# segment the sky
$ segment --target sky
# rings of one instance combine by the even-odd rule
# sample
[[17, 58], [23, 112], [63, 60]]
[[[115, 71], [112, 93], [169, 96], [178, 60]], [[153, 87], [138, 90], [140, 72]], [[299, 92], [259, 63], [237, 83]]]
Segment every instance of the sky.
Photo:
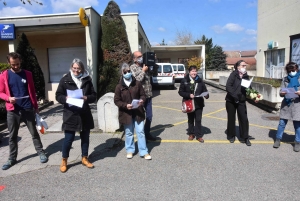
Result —
[[[168, 45], [175, 45], [177, 33], [191, 33], [193, 37], [193, 41], [200, 39], [204, 35], [208, 38], [212, 38], [213, 44], [222, 46], [224, 51], [235, 50], [256, 50], [257, 16], [257, 0], [114, 0], [119, 6], [122, 13], [138, 13], [140, 22], [144, 30], [151, 45], [157, 45], [163, 41]], [[34, 3], [24, 5], [18, 0], [5, 0], [8, 6], [4, 6], [0, 0], [0, 17], [15, 16], [22, 16], [48, 14], [78, 12], [80, 7], [92, 6], [99, 14], [103, 14], [109, 0], [37, 0], [43, 3], [42, 6]]]

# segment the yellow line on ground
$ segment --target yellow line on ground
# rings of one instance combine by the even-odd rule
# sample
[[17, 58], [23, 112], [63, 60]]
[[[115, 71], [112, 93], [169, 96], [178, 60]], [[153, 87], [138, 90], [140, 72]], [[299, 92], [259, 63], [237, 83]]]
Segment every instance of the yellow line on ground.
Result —
[[171, 110], [180, 111], [181, 113], [181, 110], [167, 107], [157, 106], [153, 105], [153, 107], [157, 108], [161, 108]]
[[[151, 142], [154, 143], [196, 143], [203, 144], [195, 140], [191, 141], [187, 140], [158, 140], [154, 141], [149, 141], [151, 144]], [[205, 140], [204, 145], [205, 143], [212, 144], [232, 144], [227, 140]], [[265, 140], [266, 141], [260, 140], [251, 140], [251, 143], [254, 144], [274, 144], [274, 142], [272, 139], [271, 141]], [[281, 144], [294, 144], [294, 142], [281, 142]], [[244, 144], [244, 143], [237, 140], [233, 143], [238, 144]]]
[[206, 116], [220, 112], [226, 109], [227, 108], [223, 108], [221, 109], [220, 109], [216, 111], [206, 114], [202, 115], [204, 116]]
[[[171, 103], [169, 102], [176, 103], [180, 103], [183, 101], [157, 101], [152, 103], [155, 103], [153, 104], [166, 103]], [[220, 103], [220, 102], [224, 103], [227, 101], [209, 101], [205, 100], [205, 103]]]
[[[249, 126], [252, 126], [262, 128], [268, 129], [272, 130], [277, 131], [277, 128], [275, 128], [264, 126], [253, 124], [249, 124]], [[205, 117], [217, 119], [227, 121], [227, 119], [223, 118], [216, 117], [212, 116], [205, 116]], [[286, 133], [293, 134], [296, 132], [292, 131], [285, 130], [284, 132]], [[237, 120], [236, 122], [238, 122]]]

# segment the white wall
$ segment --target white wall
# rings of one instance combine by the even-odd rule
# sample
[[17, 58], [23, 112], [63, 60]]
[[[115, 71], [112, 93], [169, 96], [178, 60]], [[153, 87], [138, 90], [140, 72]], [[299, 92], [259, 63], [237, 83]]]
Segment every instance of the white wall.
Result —
[[126, 28], [126, 30], [130, 46], [132, 52], [139, 50], [138, 48], [139, 46], [138, 28], [138, 14], [129, 14], [123, 15], [122, 13], [121, 17], [123, 18]]
[[277, 41], [279, 45], [278, 49], [285, 48], [285, 63], [289, 62], [290, 46], [290, 35], [300, 34], [299, 18], [300, 19], [300, 0], [258, 0], [257, 39], [257, 53], [256, 57], [257, 61], [257, 76], [263, 77], [265, 73], [265, 51], [267, 51], [268, 42], [273, 41]]

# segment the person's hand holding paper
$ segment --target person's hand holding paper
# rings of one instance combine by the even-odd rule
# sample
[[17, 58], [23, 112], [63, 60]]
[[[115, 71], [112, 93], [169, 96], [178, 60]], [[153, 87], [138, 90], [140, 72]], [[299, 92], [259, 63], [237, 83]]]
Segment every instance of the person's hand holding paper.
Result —
[[244, 88], [249, 88], [254, 77], [253, 76], [250, 80], [242, 79], [241, 86], [246, 87]]
[[299, 97], [299, 96], [295, 90], [294, 88], [282, 88], [280, 92], [282, 95], [285, 95], [285, 98], [290, 99]]

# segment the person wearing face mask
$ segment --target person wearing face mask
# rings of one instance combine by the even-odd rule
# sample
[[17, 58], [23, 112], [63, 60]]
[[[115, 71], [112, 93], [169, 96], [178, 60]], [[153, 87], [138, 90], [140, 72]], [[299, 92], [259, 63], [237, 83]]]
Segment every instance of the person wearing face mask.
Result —
[[133, 62], [134, 62], [130, 67], [133, 76], [136, 80], [140, 81], [144, 89], [146, 97], [146, 99], [144, 103], [144, 107], [146, 111], [146, 115], [145, 128], [144, 127], [145, 132], [146, 140], [154, 141], [157, 139], [150, 134], [150, 129], [153, 115], [152, 110], [152, 90], [151, 79], [148, 68], [144, 63], [143, 65], [143, 56], [141, 52], [137, 51], [135, 51], [132, 56], [133, 58]]
[[[281, 86], [280, 95], [282, 97], [284, 97], [281, 104], [280, 111], [280, 118], [278, 127], [275, 141], [273, 147], [275, 148], [279, 148], [282, 137], [288, 120], [292, 120], [295, 130], [295, 142], [293, 150], [296, 152], [300, 152], [300, 97], [299, 99], [300, 91], [300, 74], [299, 69], [297, 64], [293, 62], [290, 62], [286, 64], [285, 68], [288, 75], [287, 76], [283, 78]], [[296, 96], [292, 98], [287, 97], [286, 95], [286, 91], [282, 90], [285, 88], [294, 88]]]
[[[75, 58], [72, 62], [70, 68], [69, 72], [61, 79], [58, 87], [56, 93], [56, 99], [59, 103], [63, 104], [64, 109], [63, 112], [63, 118], [62, 129], [65, 135], [62, 148], [62, 160], [60, 170], [63, 173], [67, 171], [67, 161], [71, 147], [75, 137], [75, 132], [79, 132], [81, 140], [82, 162], [83, 165], [89, 168], [94, 168], [94, 165], [88, 160], [89, 138], [90, 134], [90, 130], [94, 128], [94, 122], [89, 103], [94, 103], [96, 100], [96, 93], [92, 83], [92, 79], [89, 75], [88, 71], [85, 70], [84, 65], [80, 59]], [[67, 90], [77, 90], [82, 89], [83, 96], [84, 102], [82, 108], [72, 105], [68, 104], [67, 101], [68, 97]]]
[[[188, 121], [188, 136], [189, 134], [188, 140], [193, 140], [196, 136], [196, 140], [202, 143], [204, 143], [203, 134], [201, 131], [201, 123], [204, 104], [204, 98], [202, 97], [194, 97], [204, 93], [202, 92], [207, 92], [207, 89], [205, 84], [201, 78], [197, 75], [197, 67], [195, 66], [190, 66], [189, 69], [189, 74], [186, 75], [181, 81], [178, 93], [182, 98], [183, 96], [183, 100], [194, 99], [195, 107], [195, 111], [190, 113], [187, 113]], [[209, 94], [208, 95], [204, 96], [207, 100], [209, 98]]]
[[244, 142], [247, 146], [251, 146], [251, 143], [249, 139], [249, 123], [247, 115], [246, 100], [246, 88], [241, 85], [242, 79], [250, 80], [246, 70], [247, 65], [245, 61], [239, 60], [234, 66], [234, 71], [230, 75], [228, 79], [226, 84], [226, 88], [227, 94], [225, 100], [226, 100], [227, 122], [227, 139], [231, 142], [229, 143], [234, 143], [236, 135], [235, 123], [236, 119], [236, 113], [237, 113], [239, 124], [239, 130], [241, 141]]
[[[151, 160], [152, 158], [148, 152], [144, 130], [144, 125], [145, 113], [143, 105], [146, 99], [145, 93], [141, 83], [134, 78], [128, 64], [123, 63], [121, 68], [122, 76], [118, 84], [115, 89], [114, 103], [119, 109], [119, 123], [124, 126], [125, 134], [125, 146], [127, 154], [127, 159], [131, 159], [135, 153], [134, 136], [134, 129], [136, 130], [136, 134], [138, 139], [138, 148], [140, 157], [143, 157], [147, 160]], [[139, 100], [137, 109], [133, 107], [132, 102], [134, 99]]]

